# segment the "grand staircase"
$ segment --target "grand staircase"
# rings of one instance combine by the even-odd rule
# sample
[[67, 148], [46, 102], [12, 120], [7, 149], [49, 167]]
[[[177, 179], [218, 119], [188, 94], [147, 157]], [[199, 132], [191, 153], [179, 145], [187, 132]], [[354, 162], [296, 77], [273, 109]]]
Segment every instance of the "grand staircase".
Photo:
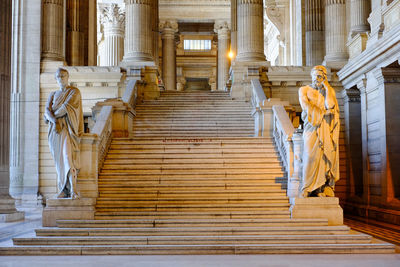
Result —
[[[394, 246], [374, 239], [367, 235], [352, 231], [346, 226], [329, 226], [325, 219], [291, 219], [289, 209], [290, 205], [286, 193], [286, 178], [271, 138], [252, 138], [253, 126], [249, 103], [232, 100], [227, 93], [195, 92], [164, 92], [158, 100], [146, 101], [138, 106], [134, 127], [135, 138], [117, 138], [113, 140], [99, 177], [99, 196], [97, 200], [95, 220], [59, 220], [58, 227], [37, 229], [34, 238], [14, 238], [14, 245], [8, 254], [73, 254], [138, 254], [258, 254], [281, 253], [394, 253]], [[6, 250], [0, 250], [4, 255]]]

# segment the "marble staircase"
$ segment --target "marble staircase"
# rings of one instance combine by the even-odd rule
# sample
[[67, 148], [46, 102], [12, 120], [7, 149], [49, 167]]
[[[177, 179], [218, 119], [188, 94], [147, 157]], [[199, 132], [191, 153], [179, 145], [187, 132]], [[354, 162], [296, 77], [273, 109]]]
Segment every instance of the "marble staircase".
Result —
[[36, 237], [14, 238], [14, 247], [0, 249], [0, 255], [96, 255], [203, 254], [337, 253], [394, 253], [394, 246], [354, 231], [345, 225], [329, 226], [326, 219], [291, 219], [289, 209], [290, 205], [286, 193], [286, 177], [272, 139], [251, 137], [253, 124], [248, 103], [230, 99], [228, 93], [178, 92], [164, 92], [158, 100], [145, 102], [137, 106], [137, 115], [134, 125], [135, 138], [114, 138], [99, 176], [99, 195], [96, 206], [95, 220], [59, 220], [56, 227], [36, 229]]

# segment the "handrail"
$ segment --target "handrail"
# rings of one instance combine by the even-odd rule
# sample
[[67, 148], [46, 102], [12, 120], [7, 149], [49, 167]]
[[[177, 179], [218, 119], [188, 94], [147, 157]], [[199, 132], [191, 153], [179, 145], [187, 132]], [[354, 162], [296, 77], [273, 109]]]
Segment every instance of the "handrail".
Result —
[[290, 197], [298, 197], [300, 188], [301, 164], [302, 144], [302, 135], [296, 132], [290, 119], [286, 112], [285, 108], [281, 105], [276, 105], [272, 107], [273, 111], [273, 135], [274, 139], [285, 169], [287, 173], [288, 177], [288, 184], [287, 195]]
[[264, 92], [261, 84], [259, 80], [260, 79], [253, 79], [251, 80], [252, 88], [252, 104], [254, 108], [259, 108], [261, 103], [264, 103], [265, 100], [267, 100], [266, 96]]
[[126, 88], [126, 89], [122, 97], [122, 101], [131, 105], [132, 108], [135, 109], [136, 105], [138, 90], [137, 91], [137, 86], [139, 82], [139, 80], [130, 80], [127, 85]]
[[97, 149], [97, 156], [98, 168], [99, 172], [102, 166], [109, 147], [111, 143], [112, 137], [112, 126], [113, 110], [113, 106], [103, 106], [98, 116], [95, 124], [91, 132], [98, 136]]

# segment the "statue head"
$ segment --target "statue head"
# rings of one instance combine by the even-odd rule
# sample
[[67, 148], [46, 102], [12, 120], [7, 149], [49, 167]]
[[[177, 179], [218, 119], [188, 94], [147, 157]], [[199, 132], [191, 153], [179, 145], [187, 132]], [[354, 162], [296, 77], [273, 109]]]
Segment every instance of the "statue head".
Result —
[[327, 72], [326, 67], [321, 65], [316, 65], [318, 66], [313, 67], [311, 71], [312, 83], [316, 86], [318, 87], [322, 87], [322, 82], [325, 80], [327, 80]]
[[57, 82], [61, 89], [62, 88], [67, 88], [65, 87], [69, 84], [68, 83], [69, 74], [67, 70], [62, 68], [58, 68], [58, 69], [55, 74], [55, 78]]

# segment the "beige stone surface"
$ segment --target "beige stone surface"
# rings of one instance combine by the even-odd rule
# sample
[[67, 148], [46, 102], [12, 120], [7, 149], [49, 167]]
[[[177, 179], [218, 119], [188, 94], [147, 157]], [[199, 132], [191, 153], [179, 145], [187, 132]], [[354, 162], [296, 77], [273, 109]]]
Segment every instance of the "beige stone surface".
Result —
[[90, 219], [94, 219], [95, 208], [94, 207], [96, 200], [91, 198], [83, 198], [79, 199], [47, 199], [46, 206], [43, 211], [42, 218], [42, 225], [45, 227], [53, 227], [57, 226], [57, 220], [67, 220]]
[[307, 198], [291, 198], [290, 201], [291, 205], [290, 210], [292, 218], [319, 218], [328, 220], [328, 225], [343, 225], [343, 211], [339, 204], [339, 199], [335, 197], [311, 197]]

